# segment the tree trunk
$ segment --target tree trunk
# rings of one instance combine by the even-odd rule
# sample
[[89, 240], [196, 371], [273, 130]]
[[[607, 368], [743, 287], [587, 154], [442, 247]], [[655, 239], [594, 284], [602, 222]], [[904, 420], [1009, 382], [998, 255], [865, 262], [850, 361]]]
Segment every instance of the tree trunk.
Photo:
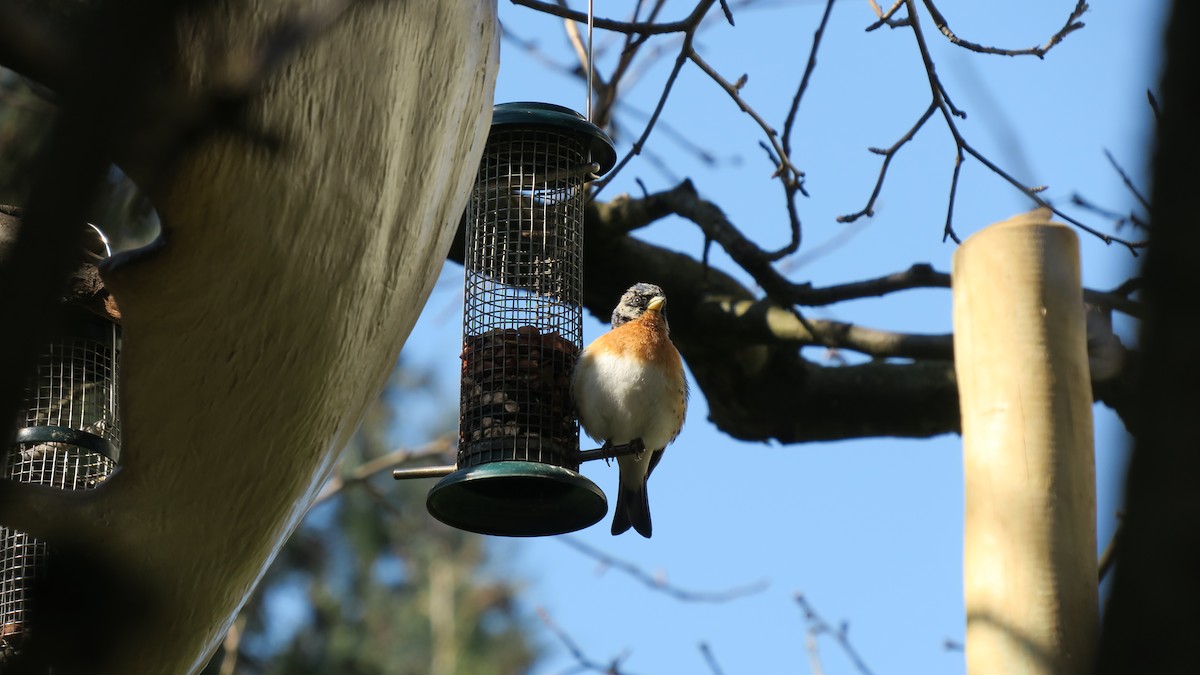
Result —
[[1196, 187], [1200, 180], [1200, 126], [1196, 125], [1195, 95], [1200, 89], [1200, 43], [1193, 34], [1200, 17], [1200, 5], [1190, 0], [1175, 1], [1166, 35], [1167, 58], [1161, 84], [1157, 150], [1154, 160], [1150, 245], [1143, 268], [1143, 297], [1147, 312], [1140, 335], [1144, 364], [1138, 390], [1141, 428], [1126, 477], [1125, 511], [1097, 669], [1099, 673], [1200, 673], [1200, 653], [1195, 646], [1200, 630], [1200, 420], [1200, 352], [1195, 344], [1200, 327], [1197, 299], [1200, 295], [1200, 279], [1196, 272], [1200, 243], [1200, 229], [1196, 224]]

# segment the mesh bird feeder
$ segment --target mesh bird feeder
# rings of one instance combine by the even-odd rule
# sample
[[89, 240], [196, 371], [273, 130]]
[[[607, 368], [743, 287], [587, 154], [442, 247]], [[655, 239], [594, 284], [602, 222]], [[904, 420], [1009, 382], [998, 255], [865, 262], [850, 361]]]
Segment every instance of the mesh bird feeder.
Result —
[[491, 130], [466, 213], [465, 298], [457, 470], [439, 482], [428, 495], [427, 508], [437, 519], [463, 530], [513, 536], [534, 536], [573, 531], [593, 524], [605, 515], [608, 503], [599, 488], [579, 474], [579, 432], [570, 395], [570, 376], [582, 344], [582, 243], [587, 180], [610, 169], [616, 160], [612, 142], [601, 130], [568, 108], [541, 103], [510, 103], [495, 106]]
[[[16, 437], [0, 459], [0, 475], [5, 479], [54, 487], [65, 490], [93, 489], [107, 478], [115, 468], [121, 442], [118, 390], [121, 338], [117, 312], [99, 280], [95, 265], [87, 264], [72, 277], [63, 331], [42, 350], [35, 372], [26, 383], [23, 408], [18, 417]], [[37, 629], [36, 606], [30, 598], [35, 583], [42, 574], [49, 554], [46, 542], [13, 528], [0, 527], [0, 666], [5, 656], [20, 652], [22, 641]], [[99, 250], [93, 254], [97, 260], [111, 253], [97, 229]]]

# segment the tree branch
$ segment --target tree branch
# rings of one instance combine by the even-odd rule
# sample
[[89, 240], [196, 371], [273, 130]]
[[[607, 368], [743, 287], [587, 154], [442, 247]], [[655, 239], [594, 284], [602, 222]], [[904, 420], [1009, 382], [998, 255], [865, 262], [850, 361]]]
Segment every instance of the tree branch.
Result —
[[564, 536], [557, 539], [563, 543], [608, 568], [614, 568], [628, 575], [652, 590], [661, 592], [678, 600], [688, 602], [725, 603], [739, 598], [758, 593], [766, 589], [768, 585], [766, 581], [760, 581], [743, 586], [720, 591], [695, 591], [680, 588], [669, 583], [662, 576], [650, 574], [630, 562], [616, 558], [585, 544], [574, 537]]
[[[689, 31], [694, 28], [695, 11], [683, 20], [671, 22], [624, 22], [594, 16], [593, 23], [594, 27], [621, 33], [647, 35], [654, 35]], [[522, 6], [558, 17], [578, 22], [587, 22], [586, 13], [573, 10], [558, 4], [536, 0], [509, 0], [515, 5]], [[706, 5], [711, 6], [713, 2], [705, 2]]]
[[1059, 43], [1069, 34], [1085, 26], [1078, 19], [1089, 9], [1085, 0], [1079, 0], [1061, 29], [1051, 36], [1044, 45], [1021, 49], [1005, 49], [988, 46], [962, 39], [951, 30], [945, 18], [938, 9], [932, 0], [922, 0], [925, 6], [939, 31], [953, 44], [975, 52], [1010, 56], [1031, 55], [1043, 58], [1048, 51]]
[[[1029, 186], [1018, 180], [969, 144], [954, 121], [954, 117], [966, 117], [950, 101], [938, 75], [915, 9], [915, 0], [904, 0], [909, 9], [909, 21], [925, 70], [932, 96], [932, 105], [942, 112], [946, 125], [956, 144], [956, 165], [952, 180], [950, 203], [943, 236], [959, 240], [952, 227], [953, 197], [956, 190], [962, 153], [969, 154], [996, 175], [1027, 196], [1038, 206], [1049, 209], [1066, 222], [1100, 239], [1109, 245], [1118, 244], [1124, 246], [1134, 255], [1147, 246], [1147, 241], [1132, 241], [1101, 232], [1065, 213], [1047, 201], [1039, 194], [1043, 188]], [[1086, 4], [1081, 1], [1076, 8], [1079, 13], [1086, 9]], [[924, 0], [931, 7], [930, 0]]]
[[[616, 300], [632, 283], [651, 281], [669, 290], [672, 337], [709, 403], [711, 423], [737, 439], [788, 443], [880, 436], [919, 438], [960, 431], [956, 382], [945, 336], [903, 335], [844, 324], [807, 320], [811, 330], [789, 308], [794, 304], [824, 304], [916, 288], [949, 287], [949, 277], [927, 265], [915, 265], [906, 271], [870, 280], [821, 288], [790, 282], [756, 255], [754, 246], [711, 204], [702, 204], [688, 181], [676, 188], [637, 199], [626, 196], [590, 204], [585, 225], [588, 237], [584, 252], [584, 306], [596, 316], [606, 321]], [[763, 299], [731, 276], [685, 254], [654, 246], [628, 236], [629, 232], [674, 212], [707, 223], [702, 229], [722, 243], [740, 265], [745, 259], [752, 275], [761, 275], [784, 300]], [[1094, 384], [1094, 397], [1117, 410], [1136, 434], [1136, 422], [1130, 413], [1136, 399], [1129, 393], [1137, 363], [1136, 353], [1128, 352], [1120, 375]], [[872, 362], [860, 365], [825, 367], [803, 358], [798, 347], [810, 344], [860, 350], [883, 357], [921, 358], [913, 363]], [[1087, 292], [1088, 300], [1112, 302], [1136, 312], [1137, 304], [1118, 292]], [[460, 231], [448, 257], [461, 264], [464, 243]]]
[[878, 358], [901, 358], [950, 360], [953, 356], [952, 335], [938, 335], [908, 334], [879, 330], [842, 322], [813, 319], [801, 320], [796, 314], [769, 301], [736, 300], [727, 296], [707, 296], [697, 311], [703, 322], [722, 337], [760, 344], [793, 344], [799, 346], [819, 346], [852, 350]]
[[442, 456], [448, 453], [453, 446], [450, 438], [446, 437], [431, 442], [417, 449], [401, 448], [366, 462], [343, 474], [333, 476], [328, 480], [310, 506], [314, 506], [334, 496], [347, 487], [358, 484], [365, 484], [370, 478], [401, 465], [418, 460]]
[[[772, 254], [764, 251], [742, 234], [736, 226], [728, 220], [718, 206], [700, 197], [690, 181], [685, 181], [673, 189], [634, 199], [626, 195], [619, 196], [606, 204], [597, 205], [606, 221], [614, 228], [613, 234], [624, 234], [648, 225], [669, 215], [678, 215], [695, 223], [708, 238], [720, 245], [741, 268], [749, 273], [770, 298], [782, 306], [823, 306], [849, 300], [880, 296], [902, 290], [918, 288], [950, 288], [949, 274], [935, 271], [929, 264], [916, 264], [905, 271], [874, 279], [815, 289], [811, 283], [798, 283], [788, 280], [771, 264]], [[1089, 303], [1113, 308], [1134, 316], [1140, 315], [1139, 303], [1119, 294], [1085, 289], [1085, 298]]]
[[843, 621], [836, 629], [818, 613], [801, 593], [797, 593], [794, 597], [804, 615], [807, 626], [806, 630], [809, 638], [810, 656], [816, 657], [816, 638], [822, 635], [828, 635], [833, 638], [861, 675], [871, 675], [871, 671], [851, 643], [848, 635], [849, 625]]

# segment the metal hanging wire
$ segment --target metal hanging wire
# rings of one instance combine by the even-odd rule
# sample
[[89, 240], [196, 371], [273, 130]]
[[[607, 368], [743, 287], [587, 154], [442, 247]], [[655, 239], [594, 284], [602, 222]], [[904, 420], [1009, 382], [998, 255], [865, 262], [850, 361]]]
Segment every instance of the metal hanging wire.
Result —
[[586, 120], [592, 123], [592, 108], [594, 68], [593, 61], [593, 33], [594, 23], [593, 0], [588, 0], [587, 19], [587, 34], [586, 63], [587, 79], [586, 104]]

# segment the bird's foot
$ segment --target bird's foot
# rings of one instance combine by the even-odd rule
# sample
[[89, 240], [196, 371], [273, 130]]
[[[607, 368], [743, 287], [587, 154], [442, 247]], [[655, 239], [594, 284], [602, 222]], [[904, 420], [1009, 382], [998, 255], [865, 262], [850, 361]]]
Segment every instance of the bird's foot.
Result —
[[628, 447], [632, 449], [634, 457], [640, 459], [640, 457], [645, 450], [645, 446], [643, 440], [640, 438], [635, 438], [628, 443]]
[[[610, 452], [613, 446], [611, 440], [605, 440], [601, 447], [602, 450], [606, 453]], [[611, 466], [612, 457], [608, 455], [603, 458], [607, 466]]]

